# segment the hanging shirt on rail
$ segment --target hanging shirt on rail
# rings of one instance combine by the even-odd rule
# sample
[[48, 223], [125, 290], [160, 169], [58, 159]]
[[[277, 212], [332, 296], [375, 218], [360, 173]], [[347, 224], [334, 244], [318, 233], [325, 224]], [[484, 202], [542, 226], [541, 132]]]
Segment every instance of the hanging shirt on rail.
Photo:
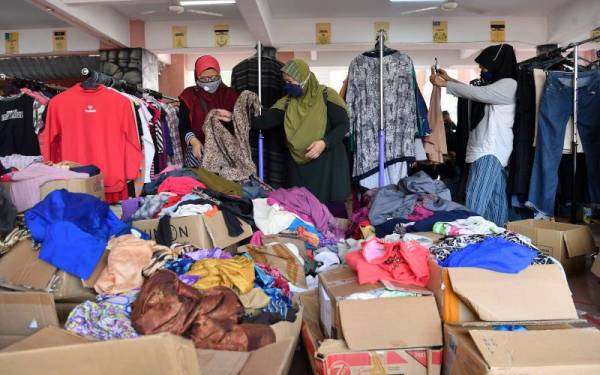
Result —
[[42, 133], [43, 142], [42, 153], [45, 160], [56, 162], [68, 160], [86, 165], [91, 164], [98, 166], [103, 174], [107, 201], [111, 203], [128, 197], [127, 182], [137, 177], [142, 159], [142, 155], [138, 132], [130, 101], [120, 94], [103, 86], [93, 89], [84, 89], [80, 85], [76, 85], [53, 98], [49, 103], [45, 129]]
[[35, 131], [35, 123], [37, 115], [34, 110], [35, 99], [27, 95], [21, 94], [20, 95], [8, 97], [0, 97], [0, 156], [5, 156], [15, 154], [30, 156], [40, 155], [40, 146]]

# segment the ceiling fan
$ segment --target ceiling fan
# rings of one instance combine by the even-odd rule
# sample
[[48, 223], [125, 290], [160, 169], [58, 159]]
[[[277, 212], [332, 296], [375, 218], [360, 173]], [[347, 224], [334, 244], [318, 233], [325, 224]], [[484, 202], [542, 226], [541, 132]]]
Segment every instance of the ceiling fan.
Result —
[[[406, 11], [399, 13], [403, 16], [424, 12], [435, 10], [452, 11], [458, 8], [459, 6], [458, 2], [454, 0], [448, 0], [437, 6], [423, 8], [414, 10]], [[470, 12], [478, 14], [483, 14], [487, 12], [478, 8], [467, 6], [460, 6], [460, 8]]]
[[[212, 16], [217, 17], [223, 17], [223, 14], [219, 13], [212, 12], [193, 9], [188, 9], [181, 5], [179, 1], [171, 1], [167, 9], [171, 12], [176, 14], [191, 13], [202, 15]], [[158, 12], [158, 10], [147, 10], [149, 11], [144, 11], [139, 14], [143, 15], [149, 15]]]

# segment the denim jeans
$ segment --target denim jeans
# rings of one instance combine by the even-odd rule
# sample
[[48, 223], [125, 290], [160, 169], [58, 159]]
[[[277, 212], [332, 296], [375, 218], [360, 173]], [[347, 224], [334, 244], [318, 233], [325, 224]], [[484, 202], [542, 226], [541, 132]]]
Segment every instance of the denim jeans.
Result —
[[[553, 216], [558, 179], [558, 170], [562, 152], [567, 122], [573, 113], [573, 73], [565, 72], [548, 72], [541, 102], [538, 124], [538, 136], [528, 197], [528, 205], [548, 216]], [[578, 83], [578, 131], [580, 135], [586, 159], [588, 174], [588, 187], [592, 203], [600, 203], [600, 71], [586, 71], [580, 73]], [[571, 175], [564, 178], [572, 178]]]

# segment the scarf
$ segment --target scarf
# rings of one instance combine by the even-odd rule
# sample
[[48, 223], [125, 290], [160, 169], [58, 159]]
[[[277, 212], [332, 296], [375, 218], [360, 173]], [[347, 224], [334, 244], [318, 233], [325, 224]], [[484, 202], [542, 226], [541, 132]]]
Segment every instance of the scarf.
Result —
[[[186, 88], [181, 94], [179, 98], [186, 105], [189, 110], [190, 123], [192, 131], [197, 138], [203, 143], [205, 138], [203, 128], [204, 123], [209, 111], [216, 109], [221, 109], [233, 111], [234, 106], [237, 99], [237, 95], [235, 91], [222, 83], [215, 93], [211, 94], [195, 86]], [[185, 134], [181, 134], [181, 137], [185, 137]]]
[[312, 142], [323, 139], [327, 124], [327, 106], [324, 99], [324, 92], [327, 92], [327, 100], [347, 110], [345, 102], [334, 90], [320, 84], [305, 61], [298, 59], [294, 59], [287, 62], [281, 70], [299, 82], [303, 82], [303, 94], [299, 97], [292, 97], [288, 95], [276, 102], [273, 108], [285, 111], [284, 126], [289, 150], [294, 160], [299, 164], [304, 164], [312, 160], [305, 157], [306, 151]]
[[[516, 79], [518, 66], [513, 47], [508, 44], [500, 44], [485, 48], [474, 60], [493, 74], [493, 78], [491, 82], [485, 82], [478, 80], [474, 85], [479, 86], [483, 86], [497, 81], [506, 78]], [[471, 108], [471, 117], [470, 124], [471, 130], [475, 129], [484, 116], [484, 112], [485, 104], [476, 101], [472, 101]]]

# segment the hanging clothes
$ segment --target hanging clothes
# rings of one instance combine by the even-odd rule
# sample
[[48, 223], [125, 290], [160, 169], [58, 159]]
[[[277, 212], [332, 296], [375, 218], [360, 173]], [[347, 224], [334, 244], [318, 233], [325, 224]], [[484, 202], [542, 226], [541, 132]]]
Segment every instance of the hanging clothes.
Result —
[[441, 106], [441, 88], [434, 85], [432, 90], [428, 115], [428, 122], [431, 127], [431, 134], [424, 139], [424, 146], [430, 161], [436, 163], [444, 163], [444, 155], [448, 153], [447, 148], [444, 123]]
[[7, 97], [0, 97], [0, 156], [7, 156], [13, 154], [32, 156], [40, 155], [40, 148], [37, 136], [35, 130], [35, 125], [37, 121], [37, 111], [34, 110], [35, 99], [22, 93], [18, 95]]
[[[263, 160], [264, 166], [265, 182], [276, 188], [284, 186], [287, 176], [287, 152], [285, 132], [281, 127], [261, 131], [264, 137]], [[284, 64], [273, 58], [263, 56], [261, 61], [262, 89], [261, 106], [269, 108], [285, 95], [285, 83], [282, 78], [281, 69]], [[258, 94], [258, 57], [256, 56], [244, 60], [233, 68], [231, 80], [232, 87], [240, 95], [245, 89]], [[250, 129], [250, 142], [254, 164], [258, 165], [258, 139], [260, 131], [256, 129]]]
[[103, 174], [107, 202], [112, 203], [128, 197], [128, 181], [137, 179], [143, 159], [136, 121], [132, 113], [132, 103], [120, 94], [101, 85], [94, 89], [85, 89], [79, 84], [56, 96], [49, 103], [45, 129], [42, 133], [42, 154], [47, 161], [57, 162], [68, 160], [86, 165], [91, 164], [98, 166]]
[[[356, 143], [356, 151], [354, 155], [353, 177], [357, 180], [361, 180], [378, 172], [379, 152], [379, 110], [380, 106], [379, 97], [379, 58], [359, 55], [350, 63], [348, 91], [346, 97], [350, 111], [351, 127]], [[385, 164], [387, 168], [395, 163], [415, 159], [415, 135], [417, 131], [417, 107], [414, 84], [412, 59], [408, 55], [398, 52], [383, 57], [385, 83], [384, 84], [384, 96]], [[397, 183], [400, 177], [399, 178], [385, 183]]]
[[259, 103], [257, 95], [249, 91], [245, 91], [240, 96], [235, 104], [232, 116], [233, 132], [231, 132], [218, 120], [216, 111], [209, 112], [204, 125], [205, 141], [203, 154], [200, 166], [229, 180], [236, 182], [244, 181], [256, 174], [256, 167], [252, 161], [248, 136], [250, 128], [250, 117], [259, 114]]

